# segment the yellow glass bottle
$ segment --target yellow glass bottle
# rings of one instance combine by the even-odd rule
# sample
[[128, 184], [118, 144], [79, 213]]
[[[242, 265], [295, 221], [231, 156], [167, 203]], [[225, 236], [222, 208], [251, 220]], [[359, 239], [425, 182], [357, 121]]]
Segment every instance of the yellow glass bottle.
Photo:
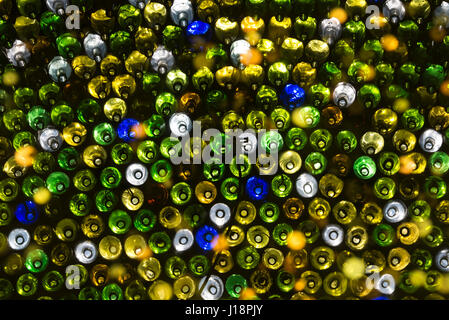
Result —
[[75, 147], [81, 145], [86, 140], [87, 134], [87, 130], [85, 126], [77, 122], [73, 122], [64, 128], [62, 133], [64, 141], [68, 144]]
[[100, 167], [105, 164], [105, 163], [107, 159], [107, 152], [102, 146], [98, 145], [91, 145], [84, 149], [83, 154], [83, 160], [86, 165], [91, 168], [96, 168]]
[[309, 203], [308, 210], [310, 217], [317, 220], [321, 220], [326, 219], [329, 214], [331, 210], [331, 207], [328, 201], [324, 199], [319, 197], [316, 197]]
[[137, 271], [140, 277], [147, 281], [153, 281], [159, 278], [161, 271], [161, 265], [158, 259], [154, 257], [149, 257], [147, 258], [142, 260], [139, 264], [137, 268]]
[[257, 210], [255, 206], [251, 202], [247, 201], [241, 201], [237, 206], [236, 210], [235, 219], [237, 223], [244, 225], [248, 225], [252, 223], [256, 217], [257, 213]]
[[122, 193], [121, 199], [122, 203], [128, 210], [132, 211], [136, 211], [140, 209], [143, 206], [144, 202], [144, 195], [142, 190], [138, 188], [132, 187], [127, 189]]
[[108, 236], [103, 237], [99, 243], [99, 252], [101, 257], [106, 260], [117, 260], [120, 256], [122, 252], [122, 246], [121, 241], [117, 237], [108, 235]]
[[159, 214], [159, 221], [164, 228], [171, 229], [177, 228], [181, 223], [182, 221], [182, 216], [180, 212], [177, 208], [171, 206], [167, 206], [162, 209]]

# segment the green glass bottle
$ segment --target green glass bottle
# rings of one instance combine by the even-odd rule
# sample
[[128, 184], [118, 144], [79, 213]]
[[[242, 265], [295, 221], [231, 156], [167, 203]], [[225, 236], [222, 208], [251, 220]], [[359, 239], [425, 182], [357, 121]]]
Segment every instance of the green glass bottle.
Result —
[[100, 181], [103, 187], [104, 187], [108, 189], [112, 189], [117, 188], [120, 184], [122, 180], [122, 175], [120, 171], [115, 167], [105, 167], [100, 174]]
[[216, 112], [218, 111], [222, 111], [226, 110], [226, 107], [228, 103], [228, 99], [227, 94], [220, 90], [211, 90], [207, 92], [205, 100], [205, 106]]
[[42, 279], [42, 285], [45, 290], [49, 292], [56, 292], [62, 289], [65, 283], [65, 279], [64, 278], [61, 274], [60, 272], [54, 270], [46, 273]]
[[375, 78], [378, 85], [381, 86], [387, 86], [391, 84], [391, 83], [394, 79], [394, 68], [389, 64], [383, 63], [381, 63], [375, 66], [376, 75]]
[[367, 180], [371, 178], [375, 175], [376, 171], [376, 165], [372, 158], [368, 156], [362, 156], [355, 160], [353, 167], [355, 175], [359, 178], [365, 180]]
[[320, 121], [321, 115], [320, 111], [316, 108], [311, 106], [304, 106], [297, 109], [297, 111], [296, 117], [299, 126], [304, 129], [316, 127], [319, 123]]
[[178, 94], [185, 90], [188, 85], [188, 78], [186, 74], [181, 70], [177, 68], [170, 70], [167, 74], [165, 83], [167, 88], [171, 90], [173, 93]]
[[56, 43], [58, 51], [60, 55], [61, 56], [67, 59], [72, 59], [76, 56], [79, 56], [81, 52], [82, 48], [80, 43], [76, 37], [69, 33], [65, 33], [60, 35], [56, 38]]
[[179, 205], [181, 206], [186, 204], [191, 200], [192, 194], [192, 190], [189, 184], [185, 182], [179, 182], [173, 186], [170, 192], [170, 195], [172, 200], [174, 204]]
[[151, 235], [149, 239], [149, 245], [153, 253], [158, 254], [162, 254], [168, 251], [171, 247], [171, 240], [167, 233], [163, 231], [159, 232], [156, 232]]
[[118, 204], [119, 200], [117, 195], [111, 190], [100, 190], [96, 195], [95, 200], [97, 209], [101, 212], [111, 212]]
[[302, 221], [298, 226], [298, 230], [302, 232], [306, 238], [306, 242], [311, 244], [317, 241], [320, 235], [320, 231], [318, 226], [314, 221], [309, 219], [309, 220]]
[[271, 184], [271, 188], [275, 196], [282, 198], [284, 198], [288, 196], [291, 192], [293, 187], [293, 184], [290, 178], [286, 174], [282, 174], [280, 175], [276, 175], [272, 180]]
[[161, 81], [162, 81], [158, 73], [143, 72], [142, 80], [142, 88], [145, 93], [148, 93], [154, 96], [156, 96], [158, 92], [159, 90], [160, 92]]
[[210, 263], [206, 256], [202, 255], [196, 255], [189, 259], [188, 263], [188, 267], [190, 271], [194, 274], [199, 277], [201, 277], [208, 273], [208, 272], [210, 268]]
[[276, 108], [271, 112], [270, 117], [271, 119], [275, 125], [277, 130], [282, 131], [288, 130], [291, 124], [291, 118], [290, 114], [286, 109], [282, 108]]
[[138, 231], [143, 232], [148, 232], [153, 229], [156, 223], [157, 218], [153, 211], [146, 209], [140, 209], [134, 219], [134, 226]]
[[284, 270], [280, 270], [282, 271], [279, 271], [276, 277], [276, 283], [279, 289], [283, 292], [290, 292], [294, 287], [296, 282], [295, 281], [295, 276], [291, 273]]
[[418, 222], [418, 223], [426, 221], [430, 216], [431, 212], [431, 208], [428, 202], [424, 200], [415, 200], [409, 205], [408, 210], [409, 214], [410, 214], [412, 221]]
[[371, 76], [371, 69], [369, 65], [361, 61], [360, 61], [354, 60], [349, 67], [347, 72], [348, 76], [352, 83], [359, 85], [363, 85]]
[[198, 204], [195, 204], [187, 206], [183, 213], [183, 218], [189, 227], [194, 228], [201, 226], [206, 220], [208, 216], [206, 210], [202, 205]]
[[8, 130], [12, 132], [19, 132], [25, 129], [27, 122], [25, 113], [22, 110], [18, 109], [11, 109], [3, 114], [3, 122], [7, 130]]
[[431, 268], [432, 264], [432, 255], [428, 250], [422, 249], [416, 249], [412, 252], [410, 260], [412, 264], [415, 266], [419, 269], [425, 271], [427, 271]]
[[239, 274], [232, 274], [226, 279], [225, 286], [226, 290], [231, 297], [235, 298], [239, 298], [241, 294], [248, 286], [246, 279], [241, 275]]
[[420, 80], [420, 75], [417, 71], [416, 65], [412, 63], [405, 63], [399, 68], [398, 72], [398, 76], [397, 74], [398, 80], [402, 83], [404, 83], [404, 87], [407, 89], [418, 84], [419, 78]]
[[283, 246], [287, 245], [287, 239], [289, 235], [293, 230], [293, 229], [289, 224], [283, 223], [279, 223], [281, 224], [276, 225], [272, 232], [273, 238], [278, 245]]
[[78, 300], [82, 300], [80, 301], [87, 300], [101, 300], [101, 295], [99, 291], [95, 288], [90, 286], [88, 286], [81, 289], [78, 295]]
[[212, 85], [214, 81], [214, 75], [208, 67], [204, 66], [200, 68], [193, 74], [191, 79], [192, 83], [196, 90], [203, 92], [206, 92]]
[[373, 239], [375, 243], [379, 246], [384, 247], [392, 245], [394, 240], [395, 240], [395, 231], [391, 225], [385, 224], [379, 224], [374, 228], [373, 233]]
[[309, 137], [310, 144], [315, 151], [320, 152], [324, 152], [328, 150], [332, 145], [333, 137], [329, 130], [323, 129], [318, 129], [314, 131], [313, 131]]
[[34, 106], [27, 114], [27, 120], [29, 125], [32, 129], [37, 131], [41, 130], [49, 125], [51, 120], [50, 115], [45, 109], [39, 106]]
[[344, 25], [343, 32], [342, 30], [342, 35], [344, 38], [351, 39], [353, 43], [357, 46], [361, 46], [365, 37], [365, 25], [362, 21], [348, 20]]
[[69, 207], [71, 212], [76, 216], [85, 216], [90, 212], [92, 204], [90, 199], [88, 195], [84, 193], [80, 193], [73, 195], [69, 203]]
[[377, 198], [384, 200], [388, 200], [393, 198], [396, 192], [396, 185], [393, 179], [387, 177], [383, 177], [378, 179], [377, 179], [375, 183], [374, 184], [374, 193]]
[[337, 139], [337, 143], [339, 147], [343, 152], [350, 153], [354, 151], [356, 149], [357, 145], [357, 139], [355, 135], [352, 131], [347, 130], [343, 130], [338, 132], [336, 139]]
[[325, 156], [322, 153], [318, 152], [311, 152], [306, 158], [304, 163], [305, 167], [305, 168], [310, 174], [315, 175], [319, 175], [323, 173], [326, 169], [327, 165], [327, 160]]
[[26, 197], [33, 197], [34, 193], [40, 189], [41, 188], [45, 187], [45, 182], [40, 176], [34, 175], [30, 175], [32, 176], [27, 176], [23, 181], [22, 186], [22, 190]]
[[392, 176], [399, 172], [400, 167], [400, 163], [399, 156], [396, 154], [392, 152], [382, 152], [379, 156], [378, 160], [378, 164], [379, 170], [382, 174], [389, 176]]
[[172, 177], [173, 173], [173, 168], [171, 164], [166, 160], [159, 160], [152, 165], [150, 169], [150, 173], [153, 180], [159, 183], [162, 183], [167, 181]]
[[31, 146], [36, 146], [36, 139], [34, 135], [31, 132], [27, 131], [22, 131], [14, 135], [13, 142], [13, 146], [16, 151], [22, 148], [22, 147]]
[[305, 13], [304, 13], [302, 17], [297, 17], [294, 24], [294, 28], [297, 38], [304, 42], [305, 41], [311, 40], [315, 34], [317, 27], [317, 22], [315, 17], [310, 16], [309, 9], [307, 9]]
[[124, 296], [123, 291], [120, 286], [114, 283], [110, 283], [112, 284], [107, 284], [103, 289], [101, 294], [102, 298], [102, 300], [123, 300]]
[[143, 123], [145, 131], [146, 134], [151, 138], [157, 138], [161, 136], [161, 135], [165, 133], [165, 129], [166, 127], [164, 118], [160, 115], [155, 114], [151, 115], [149, 119], [145, 120]]
[[63, 148], [58, 154], [57, 159], [59, 165], [61, 169], [69, 171], [72, 171], [77, 169], [81, 162], [81, 157], [77, 150], [73, 147]]
[[38, 279], [33, 275], [29, 273], [28, 273], [21, 275], [18, 279], [16, 285], [16, 291], [20, 296], [25, 297], [29, 297], [35, 294], [38, 288]]
[[423, 73], [422, 76], [421, 80], [423, 85], [427, 87], [430, 93], [434, 92], [439, 89], [446, 76], [443, 66], [436, 64], [432, 64], [426, 68]]
[[381, 98], [381, 93], [378, 87], [373, 84], [364, 84], [359, 90], [357, 96], [358, 99], [362, 105], [366, 108], [375, 108], [379, 105]]
[[36, 105], [37, 99], [36, 93], [33, 89], [25, 87], [21, 88], [17, 88], [14, 92], [13, 98], [15, 105], [21, 109], [28, 111], [32, 106]]
[[428, 166], [432, 175], [441, 176], [445, 174], [449, 169], [449, 156], [447, 153], [440, 151], [433, 153], [430, 157], [428, 162]]
[[260, 207], [259, 211], [259, 215], [262, 220], [263, 221], [267, 223], [272, 223], [276, 222], [279, 217], [280, 213], [280, 211], [279, 207], [276, 203], [270, 202], [266, 202]]
[[314, 106], [315, 107], [322, 107], [326, 106], [329, 102], [331, 97], [331, 93], [329, 88], [320, 83], [313, 85], [309, 88], [307, 97], [310, 104]]
[[64, 193], [69, 190], [68, 189], [70, 185], [70, 179], [65, 173], [56, 171], [52, 173], [47, 177], [46, 182], [47, 187], [50, 192], [54, 194], [59, 195]]
[[148, 295], [147, 290], [140, 280], [133, 280], [132, 282], [128, 284], [125, 290], [125, 299], [128, 300], [144, 300], [148, 299]]
[[223, 197], [230, 201], [234, 201], [237, 200], [240, 192], [240, 183], [238, 178], [232, 177], [228, 177], [230, 178], [225, 179], [221, 184], [220, 190]]
[[275, 107], [278, 103], [278, 98], [277, 94], [275, 90], [269, 86], [265, 85], [262, 85], [259, 89], [256, 94], [256, 105], [263, 110], [269, 110]]
[[56, 83], [52, 82], [44, 85], [40, 88], [38, 94], [41, 101], [43, 105], [48, 106], [53, 106], [61, 97], [61, 93], [62, 95], [61, 89]]
[[180, 155], [181, 150], [182, 146], [180, 142], [177, 138], [173, 137], [167, 137], [162, 140], [162, 141], [160, 145], [159, 150], [162, 156], [168, 159], [169, 159], [173, 156]]
[[334, 62], [330, 61], [326, 61], [328, 62], [323, 63], [318, 72], [318, 76], [323, 82], [326, 86], [331, 84], [340, 82], [342, 74], [341, 71]]
[[306, 133], [303, 129], [295, 127], [296, 128], [291, 128], [287, 133], [287, 135], [285, 141], [286, 146], [290, 149], [298, 151], [302, 150], [307, 144], [308, 140], [307, 134]]
[[132, 225], [132, 220], [130, 216], [125, 211], [121, 210], [114, 210], [110, 215], [108, 221], [108, 225], [111, 231], [115, 234], [123, 234], [130, 230], [130, 229]]
[[97, 179], [95, 173], [90, 169], [84, 169], [77, 172], [76, 173], [73, 178], [73, 184], [75, 188], [83, 192], [87, 192], [93, 190], [95, 187], [97, 183]]
[[105, 146], [109, 145], [113, 143], [117, 136], [114, 127], [109, 123], [104, 122], [106, 123], [101, 123], [96, 126], [93, 130], [93, 136], [96, 143], [100, 145]]
[[119, 25], [122, 30], [126, 30], [130, 32], [132, 32], [136, 31], [141, 24], [142, 22], [142, 15], [139, 9], [135, 7], [130, 4], [126, 4], [119, 7], [118, 12], [118, 16], [117, 21]]
[[[241, 155], [241, 154], [238, 156], [240, 160], [237, 161], [237, 156], [233, 158], [229, 166], [229, 168], [231, 172], [235, 177], [242, 178], [248, 176], [251, 172], [252, 166], [250, 160], [247, 155]], [[208, 175], [208, 180], [209, 178], [213, 179], [215, 177], [209, 176]], [[211, 173], [211, 171], [207, 171], [207, 175]], [[221, 166], [220, 169], [221, 171]]]
[[416, 292], [418, 290], [418, 286], [414, 285], [411, 279], [411, 272], [407, 270], [400, 274], [399, 283], [399, 288], [404, 292], [408, 294], [412, 294]]
[[120, 144], [115, 144], [112, 148], [111, 152], [111, 156], [114, 163], [118, 165], [123, 165], [128, 164], [132, 161], [133, 157], [133, 152], [132, 148], [129, 144], [125, 143], [118, 143]]
[[158, 147], [156, 143], [154, 141], [150, 140], [145, 140], [147, 141], [142, 141], [139, 145], [137, 149], [137, 156], [140, 161], [147, 164], [153, 163], [157, 159], [158, 155]]
[[223, 44], [220, 43], [207, 49], [206, 54], [206, 59], [210, 61], [210, 60], [214, 61], [215, 69], [216, 70], [217, 70], [226, 66], [227, 65], [229, 60], [228, 55], [224, 47], [223, 48]]
[[181, 257], [177, 256], [173, 256], [169, 258], [168, 258], [165, 264], [164, 269], [167, 276], [171, 279], [177, 279], [183, 276], [185, 273], [187, 269], [187, 265], [186, 263]]
[[65, 127], [73, 121], [75, 115], [73, 109], [69, 106], [66, 104], [61, 103], [53, 107], [50, 114], [52, 121], [53, 124], [58, 127]]
[[96, 122], [101, 113], [102, 108], [101, 107], [98, 103], [98, 102], [93, 99], [85, 99], [80, 102], [78, 107], [76, 110], [77, 119], [83, 124], [92, 124]]
[[426, 233], [427, 233], [425, 237], [422, 237], [422, 241], [428, 246], [432, 248], [438, 247], [439, 246], [443, 243], [444, 239], [444, 237], [443, 232], [441, 228], [435, 225], [434, 225], [427, 227]]
[[[133, 48], [133, 39], [130, 33], [129, 33], [125, 31], [121, 30], [111, 34], [109, 40], [109, 47], [112, 53], [116, 56], [125, 60], [127, 56], [131, 51], [131, 48]], [[132, 24], [129, 25], [132, 26]]]
[[446, 183], [445, 182], [441, 177], [435, 176], [430, 176], [425, 179], [424, 186], [424, 190], [426, 194], [430, 197], [434, 199], [438, 199], [444, 197], [446, 193], [447, 187]]
[[41, 32], [46, 36], [51, 38], [55, 38], [59, 35], [63, 33], [65, 29], [65, 25], [64, 21], [61, 16], [51, 11], [46, 11], [41, 15], [40, 20]]
[[48, 260], [49, 260], [47, 255], [43, 250], [39, 249], [34, 249], [27, 254], [25, 261], [25, 266], [28, 270], [29, 271], [35, 273], [39, 273], [43, 271], [47, 268], [48, 264]]
[[254, 269], [259, 263], [260, 259], [260, 255], [255, 248], [251, 246], [247, 246], [247, 247], [241, 249], [237, 252], [236, 259], [238, 265], [242, 268], [247, 270]]
[[279, 87], [285, 85], [289, 79], [290, 75], [290, 73], [285, 63], [281, 62], [274, 62], [268, 69], [267, 76], [269, 83], [277, 87]]
[[167, 117], [173, 114], [178, 108], [178, 103], [175, 96], [171, 93], [167, 92], [163, 92], [156, 97], [155, 106], [156, 112], [160, 115], [166, 117]]

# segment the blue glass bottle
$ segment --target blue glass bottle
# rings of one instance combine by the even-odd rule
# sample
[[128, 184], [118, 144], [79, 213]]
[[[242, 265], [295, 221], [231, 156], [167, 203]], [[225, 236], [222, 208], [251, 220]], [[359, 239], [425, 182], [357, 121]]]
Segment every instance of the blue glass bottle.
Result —
[[117, 128], [117, 133], [118, 137], [126, 142], [134, 141], [136, 137], [136, 132], [132, 129], [139, 125], [139, 121], [135, 119], [129, 118], [124, 118], [119, 124]]
[[25, 201], [24, 203], [20, 203], [16, 208], [15, 213], [15, 215], [18, 221], [25, 225], [29, 225], [37, 221], [39, 214], [39, 210], [36, 204], [32, 201]]
[[246, 185], [246, 191], [250, 199], [255, 201], [260, 200], [264, 200], [268, 194], [269, 188], [269, 186], [267, 182], [263, 179], [259, 177], [253, 176], [248, 179]]
[[284, 88], [280, 94], [280, 99], [283, 106], [292, 110], [301, 106], [304, 104], [306, 96], [304, 89], [295, 84], [287, 84]]
[[208, 251], [214, 248], [215, 244], [216, 244], [217, 240], [218, 233], [216, 229], [207, 225], [204, 225], [196, 232], [195, 239], [198, 245], [204, 250]]

